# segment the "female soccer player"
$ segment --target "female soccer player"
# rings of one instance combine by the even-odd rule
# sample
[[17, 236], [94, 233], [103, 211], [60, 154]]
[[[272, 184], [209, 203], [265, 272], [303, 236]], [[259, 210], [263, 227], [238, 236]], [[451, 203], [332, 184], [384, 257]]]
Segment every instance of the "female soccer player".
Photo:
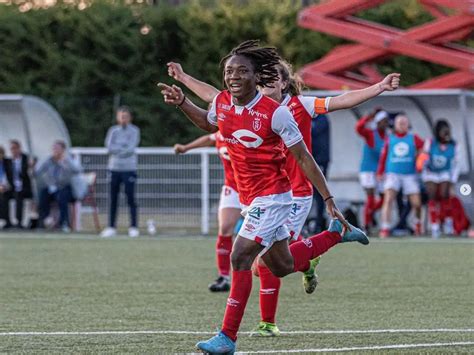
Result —
[[426, 140], [422, 152], [418, 158], [417, 163], [418, 170], [422, 172], [422, 179], [425, 185], [429, 198], [428, 207], [431, 225], [431, 230], [433, 238], [439, 238], [441, 231], [440, 226], [440, 222], [444, 220], [445, 233], [449, 232], [453, 233], [453, 221], [451, 213], [450, 192], [452, 184], [456, 183], [459, 176], [458, 156], [459, 152], [456, 143], [452, 138], [449, 123], [445, 120], [438, 120], [435, 125], [434, 130], [434, 138]]
[[[198, 349], [215, 354], [234, 353], [238, 331], [251, 290], [252, 280], [252, 263], [259, 253], [274, 276], [282, 277], [297, 271], [306, 272], [310, 267], [310, 261], [340, 242], [357, 241], [366, 245], [370, 241], [362, 231], [349, 225], [337, 208], [324, 177], [308, 151], [294, 119], [288, 109], [257, 91], [257, 85], [261, 87], [271, 86], [278, 78], [277, 64], [281, 61], [274, 48], [260, 47], [257, 41], [246, 41], [231, 51], [222, 61], [224, 68], [224, 79], [227, 89], [216, 96], [209, 112], [194, 105], [183, 93], [179, 87], [159, 84], [166, 103], [178, 106], [195, 125], [209, 132], [220, 131], [226, 144], [234, 169], [241, 203], [244, 207], [245, 221], [235, 241], [231, 259], [233, 269], [231, 287], [221, 332], [211, 339], [197, 343]], [[325, 199], [328, 213], [333, 219], [327, 231], [288, 246], [287, 240], [290, 236], [286, 222], [291, 211], [292, 199], [291, 186], [285, 168], [284, 144], [288, 148], [306, 174]]]
[[[349, 108], [359, 104], [377, 95], [386, 90], [395, 90], [398, 86], [399, 74], [391, 74], [380, 83], [366, 89], [354, 91], [335, 97], [324, 99], [301, 95], [302, 83], [293, 73], [290, 64], [282, 60], [276, 67], [278, 71], [278, 80], [273, 83], [271, 87], [261, 87], [261, 93], [288, 107], [297, 123], [307, 147], [311, 147], [311, 121], [321, 114], [337, 110]], [[287, 222], [292, 241], [297, 241], [311, 208], [313, 191], [311, 183], [299, 166], [294, 157], [285, 149], [287, 160], [285, 168], [290, 179], [293, 196], [293, 201], [290, 215]], [[280, 334], [275, 322], [278, 297], [280, 286], [280, 279], [273, 275], [259, 257], [258, 270], [261, 286], [260, 299], [261, 321], [258, 327], [258, 333], [263, 336], [274, 336]], [[168, 63], [169, 75], [183, 83], [201, 98], [206, 101], [211, 100], [219, 93], [217, 89], [192, 77], [184, 72], [178, 63]], [[307, 293], [313, 293], [317, 283], [317, 277], [314, 270], [320, 258], [311, 261], [309, 270], [303, 274], [303, 284]]]
[[401, 188], [403, 190], [403, 194], [408, 196], [411, 205], [415, 212], [415, 235], [421, 235], [421, 201], [419, 181], [416, 172], [416, 160], [418, 153], [422, 148], [424, 143], [422, 139], [417, 135], [409, 132], [410, 124], [408, 117], [400, 113], [395, 119], [394, 128], [394, 132], [387, 136], [381, 155], [377, 172], [377, 176], [380, 181], [385, 174], [384, 187], [384, 200], [382, 210], [382, 223], [380, 233], [380, 238], [386, 238], [390, 235], [391, 209], [393, 202]]
[[230, 256], [232, 248], [232, 240], [234, 229], [240, 217], [241, 209], [237, 190], [237, 186], [229, 156], [221, 135], [218, 133], [205, 135], [185, 145], [177, 144], [174, 147], [175, 153], [180, 154], [185, 153], [190, 150], [202, 147], [216, 146], [224, 169], [224, 184], [220, 195], [218, 219], [218, 235], [216, 243], [216, 259], [218, 271], [218, 278], [208, 286], [211, 292], [225, 292], [230, 290]]
[[[376, 199], [376, 194], [381, 191], [376, 187], [380, 186], [376, 179], [376, 173], [380, 156], [384, 143], [389, 122], [387, 112], [379, 109], [369, 114], [360, 118], [356, 125], [356, 131], [360, 136], [364, 138], [364, 143], [361, 163], [360, 166], [359, 180], [367, 195], [367, 200], [364, 209], [364, 223], [365, 231], [368, 232], [373, 224], [373, 214], [383, 205], [383, 194], [378, 202]], [[377, 125], [374, 128], [366, 127], [373, 122]]]

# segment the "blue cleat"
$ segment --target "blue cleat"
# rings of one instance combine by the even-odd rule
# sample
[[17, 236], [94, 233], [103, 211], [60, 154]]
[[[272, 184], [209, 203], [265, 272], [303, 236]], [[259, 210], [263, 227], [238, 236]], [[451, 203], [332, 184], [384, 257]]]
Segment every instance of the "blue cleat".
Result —
[[[350, 231], [347, 230], [345, 234], [342, 237], [341, 243], [348, 242], [354, 242], [356, 241], [364, 245], [369, 245], [369, 239], [365, 233], [361, 229], [357, 228], [350, 224], [349, 224], [352, 230]], [[333, 232], [339, 232], [342, 236], [343, 224], [337, 219], [332, 219], [329, 226], [328, 231]]]
[[226, 354], [231, 355], [235, 353], [236, 347], [235, 342], [233, 341], [223, 333], [219, 332], [217, 335], [206, 341], [197, 342], [196, 347], [202, 351], [206, 354]]

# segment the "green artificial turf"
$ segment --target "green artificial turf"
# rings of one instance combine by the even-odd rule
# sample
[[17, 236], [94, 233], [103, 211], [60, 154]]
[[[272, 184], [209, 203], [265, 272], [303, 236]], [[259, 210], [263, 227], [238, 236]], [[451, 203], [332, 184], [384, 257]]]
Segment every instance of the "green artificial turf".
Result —
[[[100, 239], [94, 236], [74, 235], [0, 234], [0, 352], [43, 353], [176, 353], [193, 352], [195, 342], [211, 337], [190, 332], [213, 332], [220, 326], [227, 294], [211, 294], [206, 287], [215, 277], [214, 238], [158, 237]], [[428, 239], [408, 240], [374, 241], [367, 247], [360, 245], [338, 245], [324, 255], [318, 270], [320, 284], [314, 295], [305, 295], [301, 283], [301, 275], [296, 274], [283, 278], [277, 323], [281, 331], [358, 330], [405, 329], [409, 331], [392, 333], [300, 334], [284, 334], [278, 338], [260, 338], [246, 334], [239, 335], [238, 351], [260, 351], [368, 347], [403, 344], [474, 342], [474, 331], [413, 332], [409, 329], [474, 329], [474, 242], [466, 239], [432, 241]], [[390, 350], [375, 350], [371, 353], [460, 353], [474, 352], [474, 345], [466, 345]], [[241, 328], [244, 333], [255, 328], [259, 320], [258, 293], [259, 280], [254, 277], [253, 290]], [[67, 332], [144, 331], [183, 331], [183, 334], [126, 334], [4, 335], [8, 332]]]

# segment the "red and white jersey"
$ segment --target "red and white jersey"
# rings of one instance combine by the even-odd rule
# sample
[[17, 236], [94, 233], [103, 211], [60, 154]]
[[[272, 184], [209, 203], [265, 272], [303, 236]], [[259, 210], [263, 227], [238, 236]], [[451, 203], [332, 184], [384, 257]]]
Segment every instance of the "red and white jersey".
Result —
[[236, 182], [234, 176], [234, 172], [226, 146], [223, 138], [219, 131], [210, 136], [211, 140], [215, 141], [218, 154], [223, 166], [224, 172], [224, 185], [230, 187], [236, 191], [238, 191]]
[[286, 159], [284, 152], [285, 146], [290, 147], [302, 141], [302, 136], [293, 117], [288, 108], [265, 96], [258, 92], [253, 100], [245, 106], [238, 106], [233, 104], [231, 94], [227, 91], [223, 91], [215, 97], [208, 115], [208, 120], [212, 125], [217, 125], [227, 147], [234, 171], [241, 203], [248, 206], [257, 197], [285, 193], [292, 189], [285, 169]]
[[[312, 142], [311, 141], [311, 120], [319, 114], [323, 114], [328, 112], [330, 97], [323, 99], [315, 97], [305, 96], [294, 96], [286, 95], [281, 104], [288, 106], [295, 120], [302, 135], [307, 148], [311, 151]], [[289, 176], [293, 192], [293, 196], [300, 197], [311, 196], [313, 193], [313, 186], [293, 156], [286, 148], [285, 153], [287, 157], [286, 169]]]

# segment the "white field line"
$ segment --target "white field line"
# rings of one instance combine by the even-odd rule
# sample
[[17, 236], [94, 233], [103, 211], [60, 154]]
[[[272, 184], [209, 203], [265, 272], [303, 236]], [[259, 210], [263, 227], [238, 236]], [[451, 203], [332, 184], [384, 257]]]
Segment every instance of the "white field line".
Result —
[[[144, 235], [139, 238], [130, 238], [123, 234], [116, 237], [108, 238], [102, 238], [98, 235], [88, 234], [63, 234], [59, 233], [55, 234], [44, 234], [32, 232], [30, 233], [22, 233], [18, 234], [10, 232], [6, 233], [0, 233], [0, 240], [18, 239], [25, 240], [34, 240], [38, 241], [45, 240], [93, 240], [98, 241], [102, 240], [111, 241], [122, 241], [126, 240], [133, 241], [156, 241], [171, 240], [175, 241], [180, 240], [194, 241], [213, 240], [214, 236], [188, 235], [172, 234], [168, 233], [151, 237], [147, 235]], [[411, 243], [450, 244], [454, 245], [459, 244], [474, 244], [474, 238], [452, 238], [434, 239], [427, 237], [422, 237], [412, 238], [408, 237], [406, 238], [397, 238], [382, 240], [377, 239], [379, 238], [371, 238], [371, 242], [380, 243]]]
[[371, 346], [355, 347], [333, 348], [304, 349], [282, 350], [263, 350], [259, 351], [237, 352], [234, 354], [258, 354], [281, 353], [302, 353], [337, 352], [355, 351], [368, 350], [376, 350], [399, 349], [421, 348], [442, 347], [461, 346], [465, 346], [474, 345], [474, 342], [447, 342], [445, 343], [430, 343], [408, 344], [379, 345]]
[[[210, 331], [198, 331], [176, 330], [140, 330], [130, 331], [111, 330], [107, 331], [65, 331], [43, 332], [0, 332], [0, 336], [75, 336], [98, 335], [136, 335], [159, 334], [173, 334], [196, 335], [211, 335], [217, 333]], [[470, 333], [474, 332], [474, 328], [440, 328], [436, 329], [383, 329], [361, 330], [319, 330], [297, 331], [282, 331], [281, 334], [288, 335], [322, 334], [367, 334], [390, 333]], [[255, 334], [255, 332], [250, 332], [241, 332], [238, 334], [247, 335]]]

